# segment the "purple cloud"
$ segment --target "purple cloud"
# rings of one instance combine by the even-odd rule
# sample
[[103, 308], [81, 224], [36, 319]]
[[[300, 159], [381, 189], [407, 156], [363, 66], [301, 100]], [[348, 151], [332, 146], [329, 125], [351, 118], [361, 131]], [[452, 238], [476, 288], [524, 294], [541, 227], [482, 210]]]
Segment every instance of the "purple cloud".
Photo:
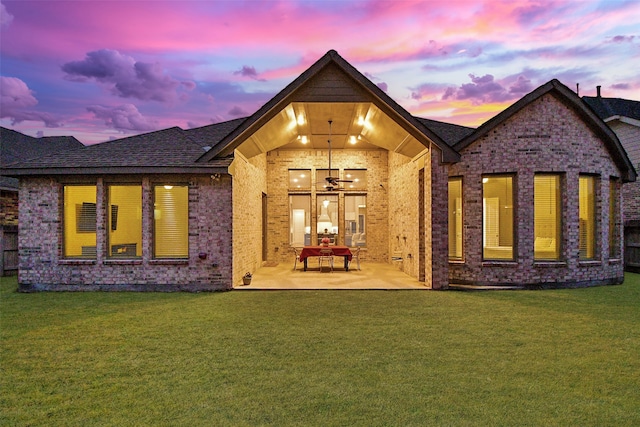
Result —
[[133, 104], [124, 104], [116, 107], [111, 107], [96, 105], [87, 107], [88, 111], [93, 113], [98, 118], [104, 120], [106, 125], [122, 132], [131, 131], [150, 131], [158, 128], [158, 122], [143, 116]]
[[631, 85], [627, 83], [619, 83], [617, 84], [610, 85], [612, 86], [610, 87], [614, 89], [627, 90], [631, 88]]
[[234, 72], [233, 74], [235, 75], [239, 75], [241, 76], [250, 78], [257, 81], [266, 81], [265, 79], [259, 78], [258, 74], [255, 68], [251, 66], [247, 66], [245, 65], [239, 70]]
[[228, 113], [229, 115], [236, 118], [248, 116], [250, 115], [249, 113], [237, 106], [234, 106]]
[[529, 92], [533, 90], [534, 88], [532, 84], [530, 79], [520, 74], [517, 78], [516, 82], [512, 84], [509, 88], [509, 93], [514, 94], [520, 96]]
[[489, 74], [479, 77], [469, 73], [472, 82], [463, 84], [458, 88], [452, 87], [448, 87], [445, 91], [442, 98], [444, 100], [452, 99], [461, 100], [470, 100], [476, 105], [484, 103], [501, 102], [508, 101], [531, 91], [533, 88], [532, 81], [523, 75], [518, 75], [512, 83], [508, 83], [514, 78], [507, 78], [502, 83], [495, 81], [494, 76]]
[[0, 76], [0, 118], [7, 118], [11, 119], [13, 124], [19, 123], [25, 121], [39, 121], [44, 122], [45, 126], [53, 128], [61, 126], [60, 120], [48, 113], [30, 110], [30, 108], [36, 106], [38, 102], [33, 93], [23, 81], [17, 78]]
[[628, 36], [620, 35], [616, 35], [618, 36], [614, 36], [610, 41], [610, 42], [615, 43], [624, 43], [629, 42], [629, 43], [633, 42], [633, 41], [635, 37], [634, 35]]
[[133, 58], [114, 50], [103, 49], [97, 51], [89, 52], [84, 60], [68, 62], [62, 66], [62, 70], [67, 74], [67, 80], [83, 82], [93, 79], [101, 83], [112, 85], [111, 90], [115, 95], [125, 98], [134, 98], [142, 100], [151, 100], [161, 102], [171, 102], [178, 99], [177, 90], [181, 86], [190, 90], [196, 86], [194, 82], [181, 82], [166, 75], [159, 63], [136, 62]]

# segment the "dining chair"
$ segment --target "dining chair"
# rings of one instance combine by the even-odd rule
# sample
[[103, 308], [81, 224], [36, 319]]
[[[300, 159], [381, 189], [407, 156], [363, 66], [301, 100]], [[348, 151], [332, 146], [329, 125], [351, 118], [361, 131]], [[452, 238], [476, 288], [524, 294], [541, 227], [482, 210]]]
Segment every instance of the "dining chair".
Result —
[[360, 266], [360, 262], [359, 257], [361, 248], [360, 247], [356, 247], [352, 252], [352, 257], [348, 265], [350, 270], [351, 268], [351, 262], [354, 260], [356, 260], [357, 264], [357, 269], [360, 270], [361, 270]]
[[300, 252], [301, 252], [298, 248], [292, 247], [293, 253], [294, 251], [295, 258], [293, 270], [295, 271], [297, 266], [297, 262], [300, 261]]
[[323, 261], [327, 262], [330, 268], [330, 271], [333, 272], [333, 258], [334, 254], [332, 249], [328, 247], [324, 248], [320, 248], [319, 262], [319, 267], [321, 272], [322, 270]]

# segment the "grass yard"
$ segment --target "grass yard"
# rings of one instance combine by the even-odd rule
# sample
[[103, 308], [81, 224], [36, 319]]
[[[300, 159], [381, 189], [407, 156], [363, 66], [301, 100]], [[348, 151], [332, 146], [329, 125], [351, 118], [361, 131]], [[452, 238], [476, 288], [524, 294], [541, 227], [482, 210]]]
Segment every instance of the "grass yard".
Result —
[[640, 426], [640, 275], [628, 274], [624, 285], [573, 290], [462, 292], [396, 291], [261, 291], [192, 294], [184, 293], [15, 293], [16, 278], [2, 278], [0, 297], [0, 426], [67, 426], [116, 425], [157, 426], [360, 426], [458, 425], [481, 426]]

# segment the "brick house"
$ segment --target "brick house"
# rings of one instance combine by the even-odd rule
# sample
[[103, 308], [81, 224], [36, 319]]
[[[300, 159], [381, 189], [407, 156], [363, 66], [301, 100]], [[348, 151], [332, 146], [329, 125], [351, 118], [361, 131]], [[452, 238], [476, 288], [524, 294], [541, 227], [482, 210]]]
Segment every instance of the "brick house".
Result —
[[326, 228], [339, 244], [361, 247], [363, 260], [389, 263], [394, 256], [403, 259], [398, 268], [433, 289], [446, 289], [451, 284], [533, 285], [533, 279], [549, 287], [615, 283], [622, 282], [619, 235], [621, 183], [635, 180], [635, 172], [614, 133], [572, 92], [555, 80], [537, 89], [476, 130], [412, 116], [335, 52], [331, 50], [250, 117], [190, 130], [173, 128], [87, 147], [64, 157], [43, 157], [6, 168], [3, 172], [20, 178], [20, 289], [25, 290], [225, 290], [241, 283], [244, 272], [258, 269], [266, 262], [293, 262], [291, 247], [314, 244]]
[[[601, 97], [601, 87], [597, 86], [597, 97], [586, 97], [582, 98], [607, 125], [615, 132], [637, 171], [640, 170], [640, 101], [636, 101], [618, 98]], [[636, 181], [623, 186], [623, 209], [625, 244], [625, 269], [629, 271], [640, 272], [640, 182]]]

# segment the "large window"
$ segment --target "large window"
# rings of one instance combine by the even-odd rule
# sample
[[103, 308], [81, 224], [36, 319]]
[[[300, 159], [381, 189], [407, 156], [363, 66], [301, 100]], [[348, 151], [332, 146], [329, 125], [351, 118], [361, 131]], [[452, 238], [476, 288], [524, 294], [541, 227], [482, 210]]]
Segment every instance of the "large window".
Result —
[[579, 246], [580, 258], [585, 260], [594, 259], [596, 252], [596, 235], [595, 231], [596, 227], [595, 204], [595, 177], [583, 175], [579, 177]]
[[366, 170], [350, 169], [344, 169], [344, 180], [351, 181], [353, 182], [345, 182], [343, 185], [346, 190], [367, 190], [367, 177]]
[[188, 258], [188, 187], [181, 185], [159, 185], [154, 187], [154, 258]]
[[311, 195], [289, 195], [290, 213], [290, 246], [303, 246], [311, 244]]
[[108, 256], [116, 258], [125, 258], [140, 257], [142, 249], [142, 188], [138, 185], [110, 185], [108, 188], [108, 208], [107, 212], [108, 224]]
[[611, 178], [609, 186], [609, 258], [619, 258], [620, 256], [621, 235], [620, 228], [620, 216], [619, 193], [619, 179]]
[[448, 213], [449, 259], [454, 260], [461, 260], [463, 257], [463, 222], [462, 189], [462, 177], [449, 178], [448, 189]]
[[559, 175], [545, 174], [536, 174], [534, 178], [534, 259], [539, 260], [558, 260], [560, 257], [560, 247], [562, 231], [561, 220], [561, 179]]
[[64, 226], [63, 251], [65, 257], [71, 257], [96, 258], [96, 185], [65, 185], [63, 191], [64, 205], [63, 222]]
[[298, 191], [305, 190], [307, 191], [311, 189], [311, 170], [303, 169], [293, 169], [289, 171], [289, 189], [293, 191]]
[[353, 247], [359, 246], [363, 247], [366, 246], [366, 222], [367, 216], [366, 195], [345, 195], [344, 200], [345, 208], [345, 245]]
[[338, 195], [317, 195], [317, 219], [316, 226], [319, 244], [322, 237], [329, 237], [332, 243], [336, 243], [336, 239], [338, 235], [339, 231], [338, 206]]
[[339, 171], [336, 169], [332, 169], [330, 174], [328, 169], [316, 169], [316, 191], [325, 191], [328, 184], [326, 178], [330, 176], [333, 178], [339, 177]]
[[514, 217], [513, 194], [513, 177], [492, 175], [482, 177], [483, 189], [483, 259], [508, 260], [514, 259]]

